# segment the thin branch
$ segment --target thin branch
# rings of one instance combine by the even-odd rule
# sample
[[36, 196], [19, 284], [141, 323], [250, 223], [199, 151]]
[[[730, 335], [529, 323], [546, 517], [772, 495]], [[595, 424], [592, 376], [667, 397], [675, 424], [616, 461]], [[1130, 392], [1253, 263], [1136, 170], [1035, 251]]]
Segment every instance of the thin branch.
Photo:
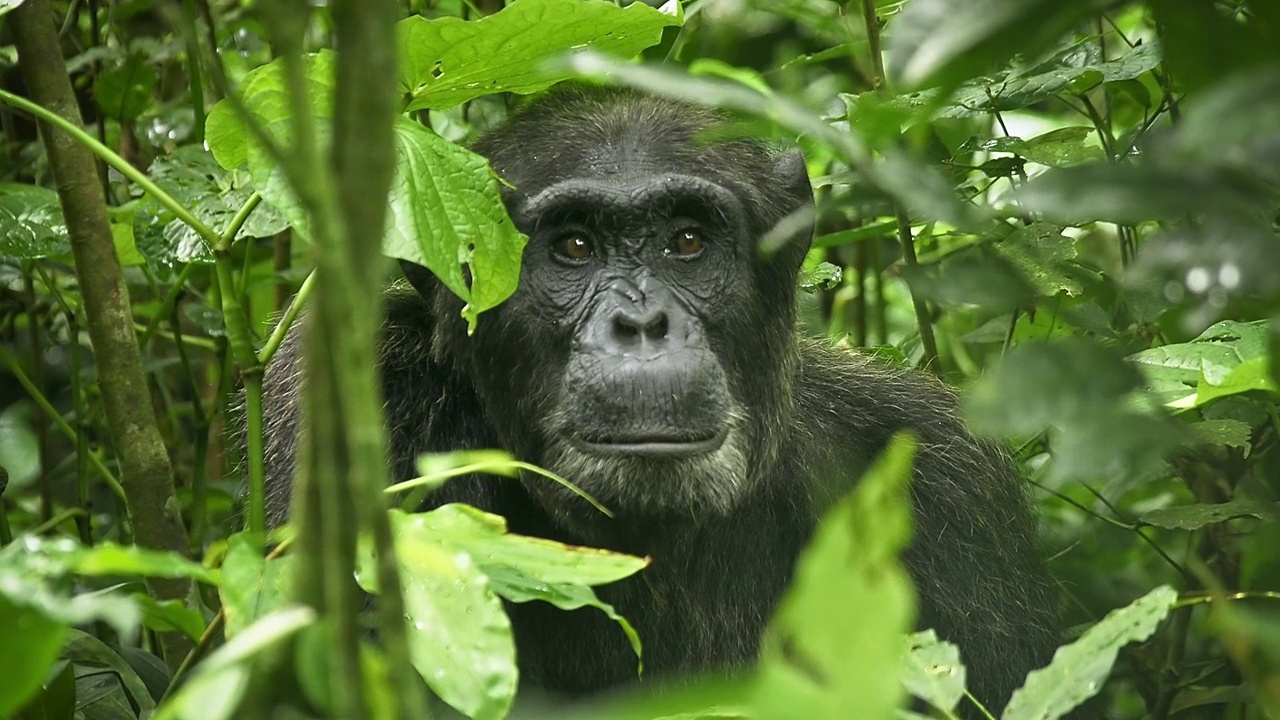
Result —
[[280, 319], [272, 333], [258, 354], [258, 361], [264, 367], [268, 364], [283, 342], [301, 310], [314, 289], [316, 274], [314, 269], [306, 278]]
[[128, 179], [132, 181], [185, 224], [192, 228], [210, 247], [219, 239], [216, 233], [129, 162], [84, 131], [77, 125], [36, 103], [0, 89], [0, 101], [28, 112], [39, 120], [68, 134], [80, 145], [87, 148]]

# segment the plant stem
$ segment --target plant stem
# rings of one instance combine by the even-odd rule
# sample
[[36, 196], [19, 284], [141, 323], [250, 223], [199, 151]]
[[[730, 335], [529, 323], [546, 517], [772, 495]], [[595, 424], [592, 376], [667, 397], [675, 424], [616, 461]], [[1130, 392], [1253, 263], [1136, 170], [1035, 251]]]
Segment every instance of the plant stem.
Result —
[[311, 294], [315, 284], [316, 272], [312, 271], [303, 282], [298, 291], [284, 312], [272, 333], [260, 351], [258, 357], [259, 363], [265, 367], [283, 343], [302, 308]]
[[[39, 390], [25, 372], [14, 356], [4, 347], [0, 345], [0, 358], [18, 381], [27, 391], [29, 396], [46, 415], [57, 429], [73, 442], [77, 440], [77, 433], [46, 397]], [[97, 454], [89, 453], [90, 461], [108, 487], [123, 503], [127, 501], [125, 492], [120, 482]]]
[[[139, 545], [186, 555], [187, 538], [176, 494], [169, 457], [161, 437], [133, 324], [129, 294], [108, 221], [105, 200], [89, 147], [102, 145], [93, 141], [79, 128], [79, 106], [66, 70], [49, 0], [27, 0], [11, 12], [22, 75], [36, 103], [18, 103], [39, 116], [42, 122], [41, 133], [67, 227], [96, 360], [105, 412], [126, 487], [126, 508]], [[189, 578], [148, 578], [148, 591], [158, 600], [187, 600], [194, 589]], [[191, 642], [179, 632], [159, 633], [164, 658], [174, 668], [187, 653]], [[123, 174], [141, 177], [140, 185], [154, 187], [147, 179], [113, 153]], [[21, 99], [6, 93], [5, 100]]]
[[[861, 4], [873, 69], [873, 81], [875, 89], [883, 90], [887, 84], [880, 42], [880, 23], [878, 19], [874, 0], [862, 0]], [[939, 358], [932, 323], [926, 302], [914, 290], [910, 292], [919, 331], [923, 355], [921, 364], [935, 373], [939, 372]], [[894, 205], [896, 228], [905, 264], [910, 271], [918, 266], [910, 220], [902, 204], [895, 201]]]
[[[37, 103], [0, 89], [0, 101], [29, 112], [40, 121], [69, 135], [79, 144], [101, 158], [111, 167], [136, 184], [179, 219], [190, 227], [211, 246], [218, 238], [217, 234], [129, 162], [84, 131], [76, 124], [43, 107], [49, 103]], [[93, 163], [92, 157], [88, 160]]]

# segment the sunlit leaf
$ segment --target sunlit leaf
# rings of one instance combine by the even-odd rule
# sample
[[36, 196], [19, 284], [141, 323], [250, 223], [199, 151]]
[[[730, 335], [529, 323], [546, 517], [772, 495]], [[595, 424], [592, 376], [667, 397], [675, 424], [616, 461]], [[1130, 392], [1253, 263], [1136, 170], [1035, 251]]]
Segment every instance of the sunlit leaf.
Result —
[[765, 634], [753, 701], [761, 717], [848, 718], [889, 718], [906, 693], [901, 681], [906, 671], [901, 635], [909, 629], [915, 614], [914, 592], [898, 557], [912, 533], [907, 490], [916, 444], [908, 437], [896, 437], [854, 490], [823, 517], [808, 548], [799, 559], [792, 582]]
[[315, 623], [317, 619], [315, 611], [308, 607], [294, 606], [278, 610], [260, 619], [207, 656], [195, 669], [188, 679], [156, 712], [153, 720], [229, 720], [235, 716], [254, 671], [253, 659]]
[[86, 548], [78, 546], [67, 555], [68, 567], [71, 571], [87, 575], [137, 575], [145, 577], [190, 578], [209, 584], [218, 584], [218, 573], [176, 553], [152, 550], [136, 546], [124, 546], [106, 543]]
[[406, 111], [429, 108], [444, 109], [483, 95], [500, 92], [532, 93], [573, 75], [567, 68], [549, 68], [549, 61], [571, 51], [589, 50], [628, 59], [660, 41], [663, 28], [682, 24], [682, 15], [663, 13], [641, 2], [622, 8], [602, 0], [520, 0], [487, 17], [469, 23], [451, 16], [430, 20], [415, 15], [401, 22], [397, 28], [400, 51], [400, 89], [408, 100]]
[[[437, 696], [468, 716], [480, 720], [502, 717], [509, 710], [516, 690], [517, 673], [514, 640], [509, 620], [488, 579], [467, 552], [442, 544], [423, 516], [392, 512], [392, 525], [404, 599], [411, 663]], [[357, 576], [365, 590], [376, 591], [369, 558], [364, 558]]]
[[222, 580], [218, 588], [226, 621], [226, 633], [228, 637], [234, 636], [260, 618], [284, 606], [290, 577], [289, 566], [292, 562], [286, 557], [267, 560], [263, 555], [264, 540], [249, 533], [237, 533], [230, 537], [221, 568]]
[[98, 621], [107, 622], [120, 636], [129, 637], [134, 633], [140, 620], [139, 609], [132, 599], [114, 589], [73, 594], [66, 581], [76, 570], [76, 563], [82, 555], [81, 547], [69, 538], [49, 539], [28, 535], [0, 548], [0, 596], [68, 626]]
[[1049, 665], [1028, 675], [1025, 684], [1014, 693], [1001, 716], [1002, 720], [1051, 720], [1062, 717], [1098, 692], [1109, 673], [1120, 649], [1129, 643], [1144, 640], [1152, 635], [1177, 599], [1177, 591], [1163, 585], [1126, 607], [1111, 612], [1101, 621], [1086, 631], [1080, 639], [1058, 649]]
[[37, 609], [14, 601], [13, 594], [22, 592], [16, 579], [0, 570], [0, 636], [6, 640], [0, 647], [0, 717], [8, 717], [38, 691], [61, 649], [68, 630], [65, 624], [44, 614]]
[[[412, 515], [392, 513], [411, 629], [410, 637], [415, 666], [440, 697], [459, 710], [484, 718], [508, 708], [515, 689], [514, 649], [509, 623], [497, 596], [516, 602], [542, 600], [567, 610], [588, 606], [598, 608], [620, 625], [639, 655], [639, 638], [629, 624], [608, 605], [597, 598], [589, 586], [615, 581], [635, 573], [648, 563], [644, 559], [507, 533], [505, 519], [465, 505], [446, 505], [430, 512]], [[368, 589], [376, 589], [365, 558], [360, 565], [359, 580]]]
[[143, 592], [136, 592], [132, 596], [142, 613], [142, 624], [149, 629], [161, 632], [180, 632], [193, 640], [199, 640], [208, 624], [200, 611], [177, 599], [160, 601]]
[[519, 278], [520, 258], [527, 239], [515, 228], [501, 203], [498, 183], [484, 158], [447, 141], [417, 123], [401, 117], [395, 124], [397, 159], [384, 249], [389, 255], [425, 265], [454, 293], [468, 302], [463, 312], [473, 327], [478, 314], [499, 304], [514, 291]]
[[1265, 321], [1248, 322], [1222, 321], [1205, 330], [1198, 338], [1186, 343], [1170, 344], [1137, 353], [1130, 357], [1144, 372], [1153, 386], [1168, 402], [1177, 402], [1177, 407], [1196, 407], [1225, 396], [1256, 391], [1271, 394], [1280, 393], [1269, 373], [1269, 323]]
[[939, 710], [953, 711], [964, 696], [966, 676], [966, 670], [961, 661], [960, 650], [953, 644], [940, 640], [933, 630], [913, 634], [909, 639], [906, 668], [903, 682], [908, 692], [914, 697], [923, 700]]

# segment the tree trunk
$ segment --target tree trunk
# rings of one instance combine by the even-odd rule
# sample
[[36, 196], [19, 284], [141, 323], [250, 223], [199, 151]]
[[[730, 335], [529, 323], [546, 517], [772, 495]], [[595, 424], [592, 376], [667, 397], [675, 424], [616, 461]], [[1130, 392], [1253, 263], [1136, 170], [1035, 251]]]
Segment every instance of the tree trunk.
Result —
[[[85, 309], [105, 411], [120, 466], [128, 513], [136, 542], [141, 546], [187, 554], [186, 534], [175, 494], [170, 461], [158, 428], [133, 323], [130, 300], [108, 222], [105, 200], [90, 150], [65, 133], [43, 124], [40, 128], [70, 238], [73, 257]], [[34, 101], [76, 125], [83, 124], [60, 49], [53, 12], [48, 0], [27, 0], [12, 12], [19, 63], [29, 94]], [[189, 580], [154, 578], [148, 581], [149, 591], [157, 600], [186, 599], [192, 586]], [[176, 632], [160, 635], [165, 658], [170, 668], [177, 668], [192, 645], [186, 637]]]

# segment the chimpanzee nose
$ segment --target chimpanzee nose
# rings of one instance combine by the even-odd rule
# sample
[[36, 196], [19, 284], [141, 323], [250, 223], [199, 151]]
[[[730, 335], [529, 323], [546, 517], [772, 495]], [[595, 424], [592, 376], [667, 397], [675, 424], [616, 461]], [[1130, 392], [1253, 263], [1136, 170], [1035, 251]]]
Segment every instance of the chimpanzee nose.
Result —
[[612, 319], [611, 340], [619, 349], [636, 348], [651, 344], [665, 343], [671, 330], [668, 315], [662, 308], [629, 309], [621, 309], [615, 312]]

